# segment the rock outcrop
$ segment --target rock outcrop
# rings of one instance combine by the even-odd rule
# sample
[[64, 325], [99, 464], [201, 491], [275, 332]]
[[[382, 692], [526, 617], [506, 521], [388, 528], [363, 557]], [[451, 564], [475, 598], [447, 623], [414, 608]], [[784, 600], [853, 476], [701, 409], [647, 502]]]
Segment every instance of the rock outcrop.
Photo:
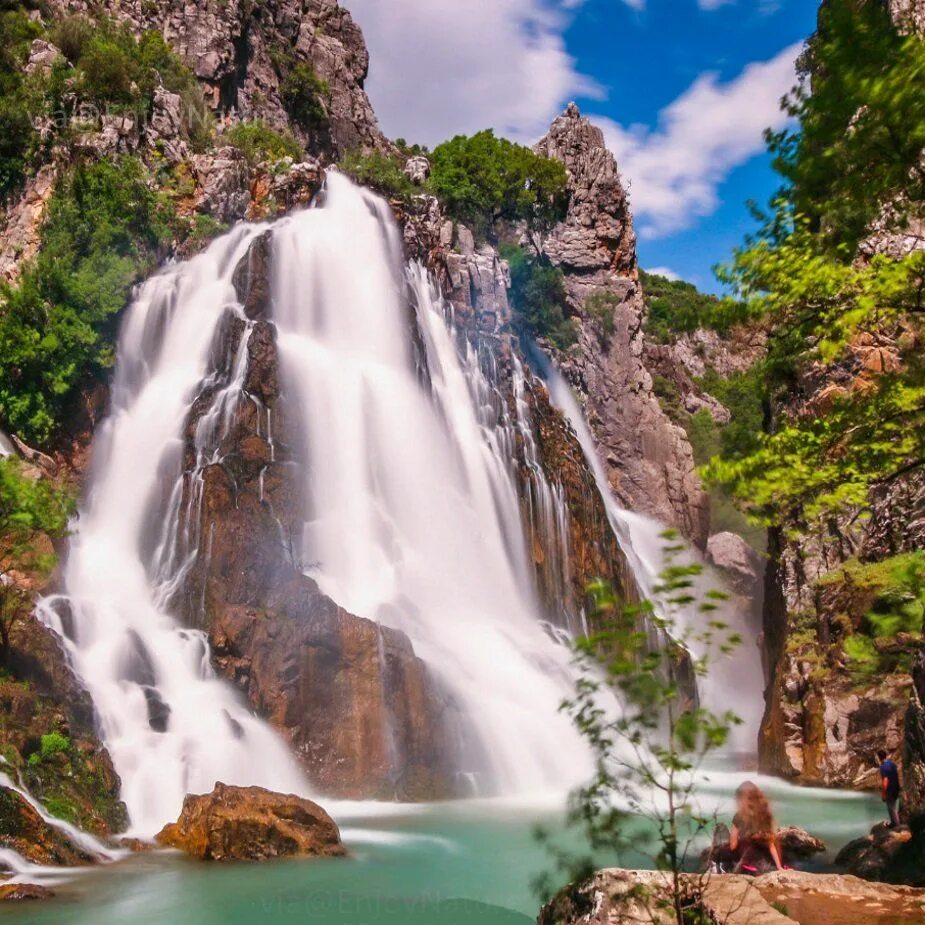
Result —
[[[875, 885], [851, 876], [813, 874], [785, 870], [753, 878], [736, 875], [716, 875], [703, 879], [695, 875], [681, 875], [690, 906], [727, 925], [824, 925], [880, 925], [885, 922], [916, 922], [925, 915], [925, 891], [879, 884]], [[669, 876], [660, 872], [610, 869], [599, 871], [588, 880], [565, 888], [540, 911], [539, 925], [668, 925], [677, 920], [669, 902]]]
[[[626, 507], [647, 514], [677, 528], [702, 549], [706, 544], [709, 528], [709, 504], [696, 476], [692, 452], [684, 431], [665, 416], [652, 389], [652, 377], [645, 364], [643, 326], [645, 307], [638, 279], [633, 226], [628, 200], [613, 156], [606, 149], [601, 131], [582, 116], [574, 103], [553, 123], [549, 133], [535, 146], [538, 153], [560, 160], [567, 169], [570, 197], [568, 216], [542, 243], [543, 252], [564, 271], [568, 299], [579, 328], [578, 345], [564, 354], [554, 353], [554, 360], [580, 397], [614, 493]], [[613, 333], [604, 336], [583, 308], [586, 299], [593, 293], [606, 293], [613, 307]]]
[[166, 825], [156, 837], [160, 844], [181, 850], [195, 858], [208, 861], [266, 860], [284, 857], [343, 857], [347, 853], [335, 823], [323, 809], [312, 801], [292, 795], [274, 793], [259, 787], [235, 787], [218, 783], [210, 794], [186, 795], [178, 822]]

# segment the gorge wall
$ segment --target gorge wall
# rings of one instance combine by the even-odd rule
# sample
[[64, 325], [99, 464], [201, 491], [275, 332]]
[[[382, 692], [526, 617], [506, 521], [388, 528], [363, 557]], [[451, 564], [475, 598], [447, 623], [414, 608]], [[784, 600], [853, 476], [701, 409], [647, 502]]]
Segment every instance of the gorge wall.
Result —
[[[916, 469], [874, 487], [864, 511], [851, 507], [808, 532], [804, 523], [787, 524], [771, 533], [765, 616], [765, 636], [773, 669], [759, 746], [762, 768], [810, 784], [864, 788], [878, 787], [875, 754], [880, 747], [903, 759], [911, 791], [910, 812], [921, 812], [921, 720], [921, 656], [915, 636], [877, 643], [880, 668], [862, 677], [847, 664], [843, 648], [846, 639], [860, 630], [869, 614], [888, 611], [892, 600], [915, 598], [915, 582], [907, 577], [925, 545], [925, 478]], [[920, 361], [913, 327], [900, 325], [895, 329], [860, 335], [851, 345], [849, 359], [837, 364], [818, 363], [802, 372], [789, 395], [774, 409], [775, 418], [825, 415], [834, 398], [863, 390], [878, 377]], [[862, 264], [879, 254], [900, 257], [925, 248], [919, 220], [905, 218], [902, 210], [884, 202], [882, 213], [859, 248], [857, 259]], [[886, 3], [898, 31], [922, 33], [925, 11], [921, 1]]]

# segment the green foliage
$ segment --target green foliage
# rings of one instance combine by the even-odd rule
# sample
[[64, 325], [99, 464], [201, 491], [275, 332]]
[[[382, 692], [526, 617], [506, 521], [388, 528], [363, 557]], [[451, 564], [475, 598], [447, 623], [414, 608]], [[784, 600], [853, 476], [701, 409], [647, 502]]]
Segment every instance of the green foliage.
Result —
[[70, 749], [71, 743], [68, 737], [57, 731], [53, 731], [47, 734], [42, 735], [40, 749], [29, 756], [28, 764], [34, 767], [47, 760], [59, 754], [66, 754]]
[[69, 16], [58, 22], [51, 33], [51, 39], [62, 51], [64, 58], [53, 70], [49, 91], [52, 111], [57, 118], [70, 118], [88, 103], [100, 110], [136, 112], [142, 119], [151, 113], [155, 89], [160, 85], [170, 92], [180, 95], [187, 134], [195, 146], [204, 147], [211, 136], [211, 117], [200, 87], [193, 73], [173, 51], [159, 32], [149, 29], [137, 37], [129, 27], [105, 18], [93, 20], [80, 16]]
[[487, 234], [498, 221], [516, 222], [524, 220], [531, 228], [546, 229], [564, 217], [567, 204], [567, 174], [560, 162], [537, 155], [529, 149], [494, 135], [490, 129], [471, 136], [458, 136], [436, 147], [432, 156], [431, 187], [454, 218], [470, 226], [479, 234]]
[[[699, 597], [694, 585], [702, 567], [683, 563], [676, 532], [666, 531], [666, 565], [652, 600], [636, 607], [623, 604], [605, 582], [595, 582], [589, 589], [594, 602], [594, 621], [600, 630], [575, 644], [579, 675], [574, 696], [563, 705], [595, 757], [596, 772], [589, 783], [570, 794], [567, 823], [581, 831], [591, 855], [577, 855], [555, 849], [556, 864], [571, 880], [591, 870], [597, 852], [650, 851], [656, 868], [666, 872], [670, 895], [664, 909], [678, 925], [691, 922], [697, 908], [697, 889], [691, 895], [679, 876], [689, 865], [700, 838], [712, 821], [698, 812], [695, 797], [696, 779], [708, 755], [725, 744], [731, 728], [740, 721], [732, 713], [714, 714], [688, 699], [682, 679], [689, 675], [682, 663], [689, 660], [694, 677], [705, 677], [715, 656], [729, 654], [740, 641], [715, 615], [723, 595], [713, 591]], [[678, 618], [680, 609], [694, 606], [702, 613], [702, 629], [686, 628]], [[536, 886], [548, 895], [549, 877], [539, 879]], [[633, 820], [648, 819], [653, 828], [641, 829]]]
[[[768, 357], [760, 368], [771, 395], [799, 404], [801, 375], [814, 364], [842, 368], [847, 387], [835, 386], [823, 402], [782, 417], [749, 451], [716, 460], [705, 470], [708, 478], [732, 491], [757, 523], [811, 526], [838, 512], [866, 510], [871, 490], [925, 464], [925, 367], [914, 345], [921, 343], [925, 252], [857, 260], [857, 245], [874, 218], [886, 213], [895, 229], [924, 212], [921, 154], [925, 144], [925, 96], [919, 92], [925, 70], [925, 41], [896, 34], [882, 5], [833, 0], [820, 13], [820, 28], [804, 61], [804, 79], [787, 104], [799, 127], [770, 138], [786, 183], [760, 233], [737, 252], [733, 263], [719, 274], [743, 298], [745, 315], [769, 332]], [[887, 348], [889, 362], [862, 369], [858, 347], [865, 343]]]
[[260, 119], [236, 124], [222, 136], [224, 141], [242, 151], [249, 165], [254, 166], [264, 163], [273, 163], [288, 157], [297, 162], [303, 157], [302, 145], [290, 133], [278, 131]]
[[428, 155], [429, 151], [428, 147], [417, 143], [409, 144], [405, 139], [400, 137], [394, 140], [395, 147], [406, 157], [424, 155]]
[[155, 265], [171, 235], [172, 213], [165, 199], [149, 187], [145, 170], [138, 160], [129, 157], [78, 165], [63, 178], [50, 201], [38, 256], [24, 267], [19, 285], [2, 289], [3, 310], [0, 319], [0, 416], [10, 428], [28, 440], [45, 442], [61, 423], [75, 393], [89, 373], [103, 371], [111, 365], [115, 317], [127, 303], [133, 284]]
[[29, 574], [33, 579], [46, 577], [55, 565], [55, 555], [46, 551], [35, 541], [41, 533], [53, 539], [65, 536], [69, 517], [73, 511], [73, 498], [66, 491], [58, 489], [46, 480], [24, 476], [19, 460], [15, 458], [0, 458], [0, 657], [5, 663], [9, 655], [10, 635], [14, 625], [27, 614], [31, 605], [31, 597], [27, 588], [10, 573]]
[[32, 114], [37, 111], [36, 100], [42, 96], [36, 81], [28, 79], [23, 71], [32, 41], [42, 30], [22, 9], [4, 9], [0, 14], [0, 198], [8, 196], [20, 186], [33, 153], [38, 144], [38, 136], [33, 127]]
[[328, 115], [325, 102], [330, 93], [329, 83], [317, 76], [310, 63], [300, 62], [290, 68], [282, 83], [280, 91], [283, 104], [293, 121], [305, 131], [317, 132], [326, 128], [328, 124]]
[[699, 328], [712, 328], [725, 329], [734, 319], [734, 303], [724, 303], [716, 297], [699, 291], [690, 283], [678, 280], [672, 280], [640, 270], [640, 279], [647, 308], [646, 332], [657, 343], [671, 343], [679, 334], [692, 332]]
[[819, 28], [801, 62], [801, 81], [787, 99], [786, 108], [798, 125], [768, 137], [776, 166], [787, 182], [784, 194], [796, 215], [802, 215], [830, 248], [839, 248], [845, 257], [852, 258], [857, 244], [884, 205], [910, 193], [921, 202], [925, 174], [920, 156], [925, 147], [925, 46], [918, 35], [903, 36], [894, 28], [886, 4], [833, 0], [820, 9]]
[[397, 158], [375, 152], [365, 153], [359, 150], [347, 152], [338, 165], [342, 172], [351, 177], [359, 184], [370, 187], [391, 199], [408, 202], [420, 191], [404, 173], [404, 163], [402, 159]]
[[499, 248], [502, 257], [509, 262], [511, 274], [511, 294], [514, 324], [517, 329], [531, 337], [545, 338], [562, 351], [576, 342], [576, 332], [574, 322], [566, 316], [567, 305], [563, 273], [543, 258], [537, 257], [514, 245], [504, 244]]
[[614, 314], [620, 303], [618, 296], [614, 293], [604, 290], [595, 290], [585, 300], [583, 306], [585, 312], [599, 327], [605, 338], [611, 337], [615, 330], [615, 321]]
[[49, 814], [72, 824], [79, 824], [79, 812], [72, 801], [64, 797], [59, 796], [55, 797], [47, 797], [44, 801], [45, 808]]
[[[919, 638], [925, 621], [925, 551], [897, 555], [877, 562], [849, 561], [817, 582], [821, 589], [834, 586], [871, 603], [855, 629], [848, 625], [841, 642], [850, 672], [862, 680], [900, 670], [910, 670], [913, 651], [904, 641], [910, 638]], [[897, 640], [903, 640], [902, 644], [896, 645]]]

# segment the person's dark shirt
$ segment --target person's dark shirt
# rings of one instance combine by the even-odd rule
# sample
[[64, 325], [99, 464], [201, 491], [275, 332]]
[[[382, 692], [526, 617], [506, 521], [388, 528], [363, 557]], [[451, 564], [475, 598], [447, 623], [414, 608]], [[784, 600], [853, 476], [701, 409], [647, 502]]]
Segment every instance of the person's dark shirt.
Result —
[[898, 798], [900, 793], [900, 784], [898, 768], [896, 764], [891, 760], [887, 759], [881, 765], [879, 770], [881, 778], [887, 781], [886, 797], [890, 800], [894, 800]]

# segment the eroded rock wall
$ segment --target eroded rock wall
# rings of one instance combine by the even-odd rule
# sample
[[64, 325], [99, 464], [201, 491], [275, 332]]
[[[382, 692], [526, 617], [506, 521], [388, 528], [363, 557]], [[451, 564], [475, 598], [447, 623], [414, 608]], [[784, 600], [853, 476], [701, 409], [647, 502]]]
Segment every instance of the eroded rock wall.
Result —
[[[645, 361], [644, 319], [645, 306], [638, 278], [633, 225], [628, 200], [613, 155], [606, 149], [601, 131], [582, 116], [573, 103], [553, 124], [547, 136], [536, 145], [537, 152], [562, 161], [568, 173], [570, 201], [567, 217], [540, 244], [545, 255], [564, 271], [568, 299], [578, 326], [578, 346], [564, 353], [551, 351], [554, 360], [580, 398], [615, 495], [627, 508], [647, 514], [677, 529], [703, 549], [709, 532], [709, 503], [696, 475], [692, 452], [684, 430], [666, 418], [652, 389], [652, 378]], [[613, 333], [605, 334], [583, 308], [591, 293], [607, 293], [613, 306]]]

